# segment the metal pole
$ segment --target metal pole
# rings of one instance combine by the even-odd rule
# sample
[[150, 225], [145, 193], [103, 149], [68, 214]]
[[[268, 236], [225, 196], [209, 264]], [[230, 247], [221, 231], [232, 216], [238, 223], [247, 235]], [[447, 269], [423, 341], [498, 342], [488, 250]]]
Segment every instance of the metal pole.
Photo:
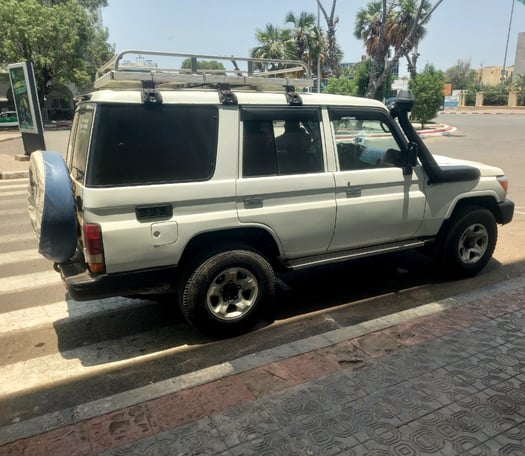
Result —
[[512, 0], [511, 12], [510, 15], [509, 24], [506, 43], [503, 66], [501, 74], [501, 81], [502, 85], [505, 82], [506, 78], [506, 65], [507, 57], [511, 27], [512, 23], [515, 0]]
[[[321, 58], [320, 51], [318, 56], [317, 63], [317, 93], [321, 93]], [[320, 8], [318, 3], [317, 24], [319, 33], [320, 31]]]

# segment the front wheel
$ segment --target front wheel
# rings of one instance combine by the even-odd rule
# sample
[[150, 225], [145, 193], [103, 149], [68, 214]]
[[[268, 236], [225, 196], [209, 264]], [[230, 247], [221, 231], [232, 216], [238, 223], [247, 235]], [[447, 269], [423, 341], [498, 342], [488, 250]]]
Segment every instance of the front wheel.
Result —
[[225, 337], [236, 335], [249, 329], [258, 321], [264, 306], [273, 298], [275, 286], [275, 276], [272, 268], [268, 261], [259, 254], [250, 250], [230, 250], [217, 253], [199, 263], [189, 275], [184, 284], [181, 300], [181, 308], [187, 320], [195, 327], [207, 335]]
[[497, 239], [497, 225], [494, 215], [487, 209], [473, 206], [469, 206], [464, 209], [453, 218], [444, 243], [442, 255], [442, 262], [446, 273], [451, 276], [460, 277], [468, 277], [473, 276], [481, 271], [491, 258], [495, 248]]

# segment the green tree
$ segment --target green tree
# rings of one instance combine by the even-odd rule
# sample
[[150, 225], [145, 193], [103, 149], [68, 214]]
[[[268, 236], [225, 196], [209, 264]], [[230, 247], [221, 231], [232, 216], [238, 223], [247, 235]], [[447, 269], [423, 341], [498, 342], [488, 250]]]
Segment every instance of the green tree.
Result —
[[73, 83], [80, 89], [84, 89], [92, 83], [97, 68], [109, 59], [113, 53], [112, 47], [107, 43], [108, 33], [99, 27], [97, 21], [96, 7], [104, 5], [106, 1], [56, 0], [1, 0], [0, 5], [0, 62], [11, 63], [22, 61], [29, 61], [33, 62], [38, 89], [41, 100], [57, 86]]
[[[198, 70], [226, 70], [222, 63], [215, 60], [208, 61], [204, 60], [197, 61], [197, 66]], [[182, 63], [181, 68], [184, 69], [192, 69], [191, 58], [186, 58]]]
[[335, 14], [336, 0], [333, 0], [329, 15], [320, 0], [317, 0], [318, 6], [327, 24], [326, 41], [326, 65], [328, 73], [332, 76], [339, 77], [341, 72], [341, 65], [340, 65], [343, 55], [341, 50], [337, 43], [336, 34], [336, 26], [339, 20], [339, 19]]
[[466, 90], [475, 86], [477, 77], [476, 71], [471, 68], [470, 60], [461, 60], [460, 58], [454, 66], [449, 68], [445, 71], [445, 75], [446, 81], [451, 83], [454, 90]]
[[326, 86], [323, 91], [323, 93], [337, 94], [344, 95], [357, 95], [358, 89], [357, 85], [355, 80], [343, 76], [339, 78], [330, 78]]
[[412, 117], [421, 123], [421, 128], [424, 128], [424, 124], [428, 122], [436, 116], [443, 101], [443, 91], [445, 80], [443, 72], [437, 70], [431, 65], [427, 65], [422, 73], [418, 74], [415, 79], [410, 81], [410, 88], [413, 93], [415, 102], [412, 112]]
[[[255, 58], [278, 59], [296, 59], [296, 53], [295, 42], [289, 29], [283, 29], [268, 23], [264, 30], [257, 29], [256, 34], [256, 39], [259, 44], [260, 45], [252, 49], [251, 56]], [[266, 69], [273, 69], [279, 66], [275, 64]]]
[[417, 51], [419, 41], [424, 37], [425, 33], [424, 25], [428, 22], [433, 12], [443, 0], [437, 0], [433, 7], [427, 0], [374, 0], [358, 11], [354, 28], [354, 34], [357, 38], [362, 39], [372, 62], [371, 73], [367, 96], [374, 97], [379, 88], [382, 87], [401, 57], [406, 57], [412, 78], [416, 76], [416, 63], [419, 55]]
[[296, 53], [295, 57], [299, 60], [308, 62], [310, 59], [310, 49], [312, 46], [313, 42], [317, 37], [315, 30], [316, 28], [316, 18], [313, 14], [302, 11], [297, 17], [292, 11], [288, 13], [285, 19], [285, 23], [293, 24], [292, 35], [295, 42], [296, 49]]

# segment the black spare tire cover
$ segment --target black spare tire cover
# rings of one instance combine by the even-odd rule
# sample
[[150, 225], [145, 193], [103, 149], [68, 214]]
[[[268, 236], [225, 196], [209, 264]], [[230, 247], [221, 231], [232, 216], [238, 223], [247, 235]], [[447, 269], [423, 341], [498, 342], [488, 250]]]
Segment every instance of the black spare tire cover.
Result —
[[77, 225], [76, 210], [72, 184], [65, 161], [59, 153], [47, 151], [36, 151], [31, 154], [29, 166], [29, 188], [28, 192], [29, 214], [38, 242], [38, 251], [45, 257], [57, 263], [64, 263], [74, 255], [77, 242]]

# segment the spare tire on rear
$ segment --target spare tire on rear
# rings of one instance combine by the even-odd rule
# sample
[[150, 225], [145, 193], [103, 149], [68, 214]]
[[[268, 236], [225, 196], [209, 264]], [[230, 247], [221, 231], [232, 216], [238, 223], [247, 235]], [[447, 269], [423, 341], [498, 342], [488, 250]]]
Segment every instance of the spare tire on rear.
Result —
[[74, 255], [77, 243], [77, 220], [73, 189], [66, 163], [59, 153], [47, 151], [36, 151], [31, 154], [29, 166], [29, 183], [28, 198], [30, 219], [37, 237], [39, 253], [48, 259], [58, 263], [64, 263]]

